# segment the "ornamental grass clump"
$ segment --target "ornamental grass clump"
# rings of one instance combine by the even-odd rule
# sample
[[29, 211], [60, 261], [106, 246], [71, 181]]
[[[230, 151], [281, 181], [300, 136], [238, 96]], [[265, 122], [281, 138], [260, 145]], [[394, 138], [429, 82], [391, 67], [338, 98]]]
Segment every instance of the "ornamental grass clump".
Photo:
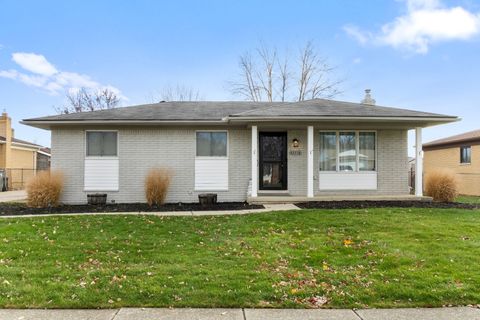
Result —
[[435, 170], [427, 174], [425, 180], [425, 195], [432, 197], [434, 201], [445, 202], [453, 202], [458, 195], [458, 183], [454, 174], [447, 170]]
[[147, 203], [151, 206], [156, 205], [160, 205], [164, 203], [166, 198], [171, 179], [171, 171], [168, 169], [160, 168], [156, 168], [150, 170], [147, 175], [145, 181], [145, 192]]
[[44, 171], [40, 172], [28, 181], [26, 186], [27, 198], [27, 202], [28, 206], [33, 207], [41, 208], [54, 207], [59, 205], [64, 183], [64, 177], [62, 173], [58, 171]]

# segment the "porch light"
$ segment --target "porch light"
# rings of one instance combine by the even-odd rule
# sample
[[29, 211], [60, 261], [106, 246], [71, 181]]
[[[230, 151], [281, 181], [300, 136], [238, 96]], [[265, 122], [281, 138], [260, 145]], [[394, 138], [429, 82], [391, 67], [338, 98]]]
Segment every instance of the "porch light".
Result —
[[299, 140], [296, 138], [295, 137], [292, 141], [292, 144], [293, 148], [298, 148], [299, 146]]

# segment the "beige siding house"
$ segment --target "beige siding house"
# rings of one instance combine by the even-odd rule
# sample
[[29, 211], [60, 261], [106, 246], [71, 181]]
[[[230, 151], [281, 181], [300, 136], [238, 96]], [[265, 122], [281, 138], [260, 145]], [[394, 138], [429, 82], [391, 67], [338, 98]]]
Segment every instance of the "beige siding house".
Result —
[[45, 149], [41, 146], [28, 141], [17, 139], [14, 134], [14, 129], [12, 128], [11, 119], [6, 112], [0, 116], [0, 170], [6, 174], [8, 178], [8, 189], [20, 189], [24, 188], [26, 181], [37, 173], [39, 159], [43, 159], [42, 163], [46, 162], [48, 166], [42, 166], [42, 169], [48, 169], [50, 159], [49, 149]]
[[430, 142], [423, 145], [424, 157], [424, 169], [425, 175], [437, 169], [446, 169], [452, 171], [456, 176], [459, 183], [459, 193], [466, 195], [475, 195], [480, 196], [480, 130], [473, 131], [441, 139]]
[[[149, 169], [157, 167], [170, 168], [174, 174], [166, 202], [196, 202], [200, 193], [212, 192], [217, 194], [219, 201], [247, 201], [251, 202], [319, 200], [324, 199], [410, 199], [408, 183], [407, 130], [414, 129], [420, 142], [423, 127], [456, 121], [457, 117], [402, 109], [376, 106], [369, 102], [356, 103], [317, 99], [294, 103], [260, 102], [166, 102], [98, 111], [45, 117], [23, 120], [24, 124], [52, 131], [52, 168], [62, 170], [66, 177], [63, 201], [67, 203], [85, 203], [90, 193], [107, 193], [108, 202], [145, 202], [143, 187], [145, 177]], [[420, 187], [416, 196], [419, 200], [422, 196]], [[421, 153], [421, 141], [417, 153]], [[417, 184], [422, 183], [420, 174]]]

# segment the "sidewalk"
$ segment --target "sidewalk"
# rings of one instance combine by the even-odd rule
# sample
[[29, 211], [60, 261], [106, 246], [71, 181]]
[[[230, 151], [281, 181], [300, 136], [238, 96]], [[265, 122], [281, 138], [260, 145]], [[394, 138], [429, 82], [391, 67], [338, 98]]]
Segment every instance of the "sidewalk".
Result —
[[0, 320], [45, 320], [49, 319], [62, 320], [168, 320], [268, 320], [272, 319], [279, 320], [396, 320], [480, 320], [480, 309], [464, 307], [446, 308], [390, 309], [369, 309], [361, 310], [339, 309], [220, 309], [175, 309], [153, 308], [132, 308], [89, 310], [79, 310], [57, 309], [51, 310], [29, 309], [22, 310], [18, 309], [0, 309]]
[[0, 192], [0, 202], [9, 202], [14, 201], [18, 202], [21, 201], [25, 201], [27, 196], [25, 190], [17, 190], [15, 191], [10, 191]]
[[295, 210], [299, 210], [301, 209], [293, 204], [266, 204], [264, 209], [229, 210], [196, 211], [172, 211], [150, 212], [103, 212], [81, 213], [49, 213], [45, 214], [23, 215], [0, 215], [0, 218], [22, 218], [35, 217], [58, 216], [97, 215], [95, 216], [104, 215], [137, 215], [170, 216], [200, 216], [223, 215], [239, 215], [277, 211]]

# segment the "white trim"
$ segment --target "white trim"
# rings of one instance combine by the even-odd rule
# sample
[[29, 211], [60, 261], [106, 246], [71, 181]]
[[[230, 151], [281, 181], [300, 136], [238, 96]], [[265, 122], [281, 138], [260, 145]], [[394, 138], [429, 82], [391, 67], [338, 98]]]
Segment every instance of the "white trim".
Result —
[[367, 117], [355, 116], [351, 117], [347, 116], [343, 117], [339, 116], [295, 116], [273, 117], [245, 117], [228, 117], [228, 120], [232, 121], [241, 121], [250, 120], [270, 122], [271, 121], [275, 122], [282, 121], [314, 121], [319, 120], [323, 121], [354, 120], [358, 121], [363, 120], [375, 120], [384, 122], [385, 121], [420, 121], [424, 122], [429, 121], [451, 122], [460, 121], [462, 118], [454, 117], [391, 117], [387, 116], [383, 117]]
[[258, 195], [258, 127], [256, 126], [252, 126], [251, 131], [251, 166], [251, 197], [257, 197]]
[[433, 122], [440, 123], [461, 121], [461, 118], [455, 117], [365, 117], [315, 116], [289, 116], [272, 118], [260, 117], [235, 117], [230, 116], [219, 120], [69, 120], [24, 120], [19, 123], [44, 128], [50, 125], [93, 125], [98, 124], [103, 125], [116, 124], [129, 124], [133, 125], [142, 124], [148, 125], [163, 124], [172, 124], [176, 125], [180, 124], [197, 125], [220, 125], [238, 121], [242, 122], [249, 121], [275, 122], [282, 121], [341, 121], [378, 121], [382, 122], [391, 121], [406, 121]]
[[307, 131], [307, 197], [311, 198], [314, 197], [313, 177], [314, 165], [314, 127], [312, 126], [308, 126]]
[[346, 191], [363, 190], [377, 190], [378, 186], [378, 176], [377, 172], [372, 171], [360, 172], [319, 172], [319, 190], [324, 191], [333, 191], [342, 190]]
[[[84, 154], [85, 158], [92, 159], [117, 159], [119, 158], [120, 150], [119, 136], [120, 136], [119, 130], [97, 129], [99, 130], [93, 129], [86, 129], [88, 130], [84, 130], [84, 142], [85, 140], [84, 147]], [[88, 156], [87, 153], [87, 147], [88, 141], [87, 136], [87, 132], [114, 132], [118, 135], [116, 135], [117, 139], [117, 149], [116, 147], [117, 155], [115, 156]]]
[[45, 155], [49, 157], [51, 157], [51, 153], [43, 152], [45, 151], [38, 150], [37, 152], [41, 154]]
[[422, 143], [422, 128], [418, 126], [415, 130], [415, 137], [416, 143], [415, 147], [416, 151], [416, 157], [415, 155], [416, 160], [415, 165], [415, 195], [418, 196], [423, 196], [423, 166]]
[[229, 187], [229, 163], [228, 158], [217, 158], [213, 159], [211, 158], [206, 157], [202, 158], [195, 158], [195, 166], [194, 170], [195, 172], [194, 191], [228, 191]]
[[84, 191], [90, 192], [95, 191], [119, 191], [119, 158], [111, 158], [107, 159], [99, 157], [95, 158], [85, 158], [84, 167]]

